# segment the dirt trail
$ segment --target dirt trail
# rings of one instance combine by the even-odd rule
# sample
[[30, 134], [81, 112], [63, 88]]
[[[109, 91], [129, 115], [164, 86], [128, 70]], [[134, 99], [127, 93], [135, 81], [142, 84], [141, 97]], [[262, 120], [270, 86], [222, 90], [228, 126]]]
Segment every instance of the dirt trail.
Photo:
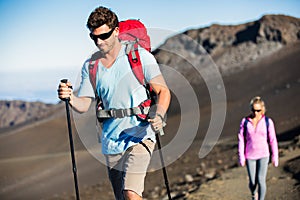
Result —
[[[248, 182], [247, 173], [245, 167], [237, 167], [229, 170], [223, 174], [220, 177], [202, 185], [198, 191], [190, 195], [189, 200], [227, 200], [232, 199], [247, 200], [251, 199], [248, 188]], [[297, 180], [293, 179], [291, 174], [287, 173], [284, 169], [286, 162], [300, 155], [300, 149], [295, 149], [297, 150], [287, 152], [285, 156], [280, 158], [280, 164], [276, 169], [273, 165], [269, 165], [267, 178], [267, 191], [266, 200], [291, 200], [300, 199], [300, 194], [299, 187], [296, 188]]]

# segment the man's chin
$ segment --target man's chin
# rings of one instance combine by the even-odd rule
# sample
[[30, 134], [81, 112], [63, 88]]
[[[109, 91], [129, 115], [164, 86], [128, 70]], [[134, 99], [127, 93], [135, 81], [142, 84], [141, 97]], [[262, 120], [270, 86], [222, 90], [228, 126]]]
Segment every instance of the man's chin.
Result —
[[98, 46], [98, 50], [102, 53], [100, 54], [104, 54], [108, 53], [108, 51], [102, 48], [99, 48]]

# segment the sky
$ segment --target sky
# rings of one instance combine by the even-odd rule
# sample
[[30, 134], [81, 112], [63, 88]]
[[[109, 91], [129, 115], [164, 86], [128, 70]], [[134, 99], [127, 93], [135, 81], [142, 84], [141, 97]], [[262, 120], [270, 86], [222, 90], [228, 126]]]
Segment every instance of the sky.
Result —
[[119, 0], [106, 0], [102, 1], [96, 0], [0, 0], [0, 24], [1, 28], [0, 35], [0, 100], [15, 100], [38, 101], [49, 103], [57, 103], [56, 89], [61, 78], [68, 78], [73, 82], [77, 81], [83, 62], [95, 49], [94, 43], [90, 40], [86, 22], [89, 15], [96, 7], [101, 5], [112, 9], [118, 16], [120, 20], [131, 19], [140, 19], [148, 28], [153, 48], [163, 43], [166, 38], [189, 29], [206, 27], [212, 24], [233, 25], [256, 20], [266, 14], [284, 14], [300, 18], [300, 0], [234, 0], [230, 1], [222, 0], [203, 1], [199, 0], [187, 0], [183, 1], [175, 0], [170, 1], [156, 0], [147, 1], [129, 0], [125, 1]]

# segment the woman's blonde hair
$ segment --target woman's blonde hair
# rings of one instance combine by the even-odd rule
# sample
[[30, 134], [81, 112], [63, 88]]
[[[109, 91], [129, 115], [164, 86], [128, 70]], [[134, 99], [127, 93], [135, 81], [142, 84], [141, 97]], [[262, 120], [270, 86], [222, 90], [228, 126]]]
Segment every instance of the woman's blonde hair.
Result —
[[257, 97], [253, 97], [250, 102], [250, 107], [251, 111], [253, 109], [253, 105], [256, 104], [260, 104], [262, 107], [262, 113], [265, 114], [266, 112], [266, 108], [265, 103], [260, 96], [255, 96]]

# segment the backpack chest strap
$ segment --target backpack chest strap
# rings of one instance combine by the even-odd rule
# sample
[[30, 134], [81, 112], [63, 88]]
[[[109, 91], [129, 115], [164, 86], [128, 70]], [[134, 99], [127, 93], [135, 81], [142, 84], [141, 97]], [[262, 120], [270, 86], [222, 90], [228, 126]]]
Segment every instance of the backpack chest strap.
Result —
[[150, 109], [150, 107], [140, 107], [140, 106], [138, 107], [129, 108], [123, 109], [114, 109], [106, 110], [98, 109], [97, 112], [97, 117], [102, 119], [105, 118], [121, 118], [133, 116], [138, 115], [147, 115]]

